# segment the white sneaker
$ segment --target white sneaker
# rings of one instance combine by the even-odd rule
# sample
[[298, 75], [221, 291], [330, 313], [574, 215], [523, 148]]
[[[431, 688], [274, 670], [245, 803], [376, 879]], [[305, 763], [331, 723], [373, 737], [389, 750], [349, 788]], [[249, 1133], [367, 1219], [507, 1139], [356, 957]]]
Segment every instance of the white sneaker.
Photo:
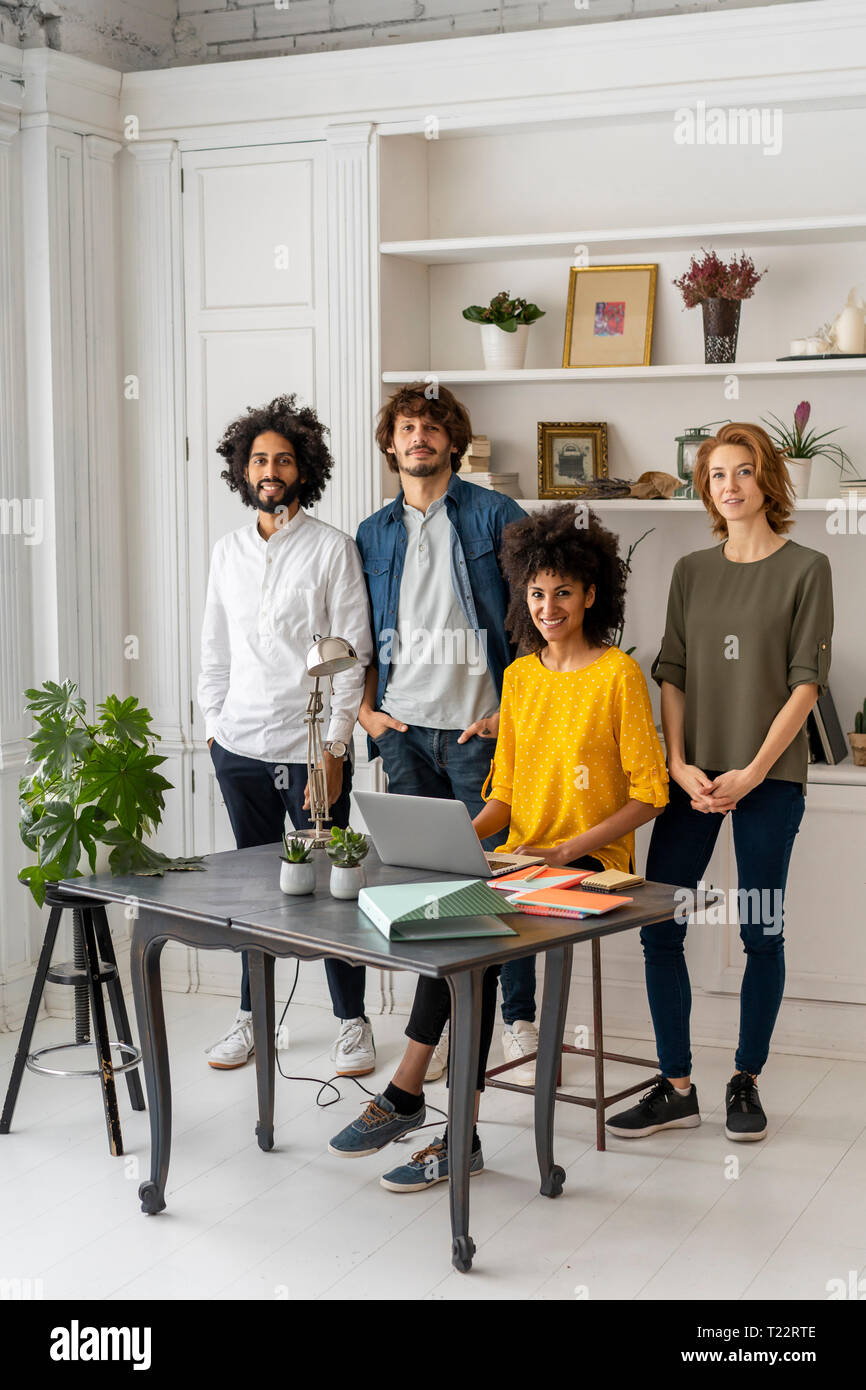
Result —
[[[538, 1051], [538, 1033], [535, 1023], [524, 1020], [517, 1020], [511, 1025], [505, 1025], [502, 1036], [502, 1045], [505, 1062], [517, 1061], [526, 1056]], [[535, 1082], [535, 1060], [525, 1065], [500, 1074], [499, 1079], [521, 1086], [533, 1086]]]
[[374, 1072], [376, 1055], [371, 1024], [361, 1017], [341, 1021], [341, 1028], [330, 1054], [335, 1063], [337, 1076], [361, 1076]]
[[446, 1021], [441, 1037], [435, 1048], [429, 1062], [424, 1078], [425, 1082], [433, 1082], [441, 1078], [447, 1069], [449, 1049], [450, 1022]]
[[252, 1015], [249, 1011], [239, 1010], [232, 1026], [223, 1038], [219, 1040], [206, 1049], [209, 1066], [218, 1069], [232, 1069], [242, 1066], [248, 1061], [254, 1050]]

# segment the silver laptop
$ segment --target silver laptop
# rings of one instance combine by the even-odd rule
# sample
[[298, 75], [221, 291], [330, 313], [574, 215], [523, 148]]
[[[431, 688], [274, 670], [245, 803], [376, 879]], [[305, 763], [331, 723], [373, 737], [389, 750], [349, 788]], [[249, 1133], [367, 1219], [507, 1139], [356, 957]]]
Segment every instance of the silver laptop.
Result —
[[487, 853], [482, 849], [466, 807], [461, 801], [357, 790], [353, 796], [363, 816], [375, 848], [382, 862], [391, 865], [491, 878], [544, 862], [539, 856]]

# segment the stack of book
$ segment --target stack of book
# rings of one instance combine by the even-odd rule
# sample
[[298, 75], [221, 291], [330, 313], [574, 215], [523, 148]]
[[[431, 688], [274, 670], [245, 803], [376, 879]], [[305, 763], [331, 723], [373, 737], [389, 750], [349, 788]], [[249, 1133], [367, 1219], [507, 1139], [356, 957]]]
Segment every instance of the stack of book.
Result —
[[492, 471], [491, 444], [487, 435], [473, 435], [470, 443], [461, 460], [460, 473], [466, 480], [487, 488], [517, 498], [519, 490], [519, 475], [515, 473], [498, 473]]

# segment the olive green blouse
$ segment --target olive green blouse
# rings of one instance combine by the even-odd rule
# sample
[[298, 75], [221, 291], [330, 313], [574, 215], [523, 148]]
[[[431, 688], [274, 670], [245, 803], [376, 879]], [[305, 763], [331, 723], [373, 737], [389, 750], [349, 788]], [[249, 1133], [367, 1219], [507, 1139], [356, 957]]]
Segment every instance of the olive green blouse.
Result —
[[[747, 766], [756, 755], [775, 717], [798, 684], [814, 682], [825, 692], [830, 663], [833, 614], [831, 571], [826, 555], [789, 540], [771, 555], [755, 562], [739, 563], [726, 559], [723, 545], [688, 554], [677, 562], [672, 576], [663, 641], [651, 673], [658, 684], [669, 681], [685, 693], [684, 755], [689, 763], [716, 772]], [[797, 781], [805, 791], [808, 747], [805, 725], [767, 774], [771, 779]]]

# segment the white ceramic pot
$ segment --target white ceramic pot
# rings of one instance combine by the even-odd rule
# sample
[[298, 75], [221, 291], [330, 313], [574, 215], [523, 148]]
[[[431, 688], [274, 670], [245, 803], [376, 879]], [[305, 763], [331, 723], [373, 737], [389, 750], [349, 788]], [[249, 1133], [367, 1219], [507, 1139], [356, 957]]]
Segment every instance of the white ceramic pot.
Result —
[[795, 495], [799, 499], [804, 499], [808, 497], [812, 465], [812, 458], [798, 459], [787, 458], [785, 461], [790, 479]]
[[365, 886], [366, 879], [363, 864], [351, 867], [333, 864], [331, 868], [330, 879], [330, 892], [333, 897], [345, 900], [357, 899], [360, 889]]
[[514, 333], [505, 332], [495, 324], [480, 324], [484, 363], [487, 370], [502, 370], [523, 369], [528, 341], [529, 324], [519, 325]]
[[282, 859], [280, 873], [280, 887], [283, 892], [289, 895], [305, 895], [314, 892], [316, 879], [316, 866], [313, 861], [305, 862], [290, 862]]

